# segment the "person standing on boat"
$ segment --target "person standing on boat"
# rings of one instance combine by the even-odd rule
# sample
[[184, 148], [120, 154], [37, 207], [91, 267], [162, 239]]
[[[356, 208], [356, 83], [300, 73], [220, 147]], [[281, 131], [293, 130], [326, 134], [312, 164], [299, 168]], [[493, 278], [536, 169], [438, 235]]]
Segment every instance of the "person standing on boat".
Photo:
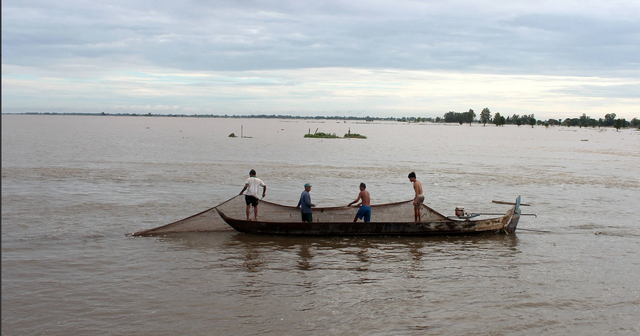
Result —
[[411, 172], [408, 176], [409, 180], [413, 183], [413, 187], [415, 192], [413, 203], [414, 209], [414, 218], [415, 222], [420, 222], [421, 214], [421, 207], [424, 201], [425, 197], [423, 193], [423, 189], [421, 184], [416, 178], [415, 172]]
[[360, 208], [355, 216], [353, 222], [357, 222], [358, 219], [363, 219], [364, 217], [364, 222], [370, 222], [371, 214], [370, 199], [370, 195], [368, 191], [366, 191], [366, 187], [365, 183], [360, 183], [360, 192], [356, 200], [348, 204], [348, 207], [357, 202], [361, 200], [361, 203], [359, 204]]
[[254, 220], [257, 221], [259, 196], [259, 187], [263, 187], [262, 199], [265, 197], [267, 188], [264, 182], [260, 179], [256, 177], [256, 171], [252, 168], [249, 174], [250, 176], [246, 181], [244, 187], [239, 195], [241, 195], [246, 191], [245, 196], [247, 221], [251, 220], [250, 219], [250, 209], [252, 205], [254, 209]]
[[297, 208], [301, 208], [301, 217], [303, 222], [312, 222], [312, 208], [316, 205], [311, 203], [310, 192], [312, 186], [309, 182], [304, 185], [305, 190], [301, 194], [300, 199], [296, 207]]

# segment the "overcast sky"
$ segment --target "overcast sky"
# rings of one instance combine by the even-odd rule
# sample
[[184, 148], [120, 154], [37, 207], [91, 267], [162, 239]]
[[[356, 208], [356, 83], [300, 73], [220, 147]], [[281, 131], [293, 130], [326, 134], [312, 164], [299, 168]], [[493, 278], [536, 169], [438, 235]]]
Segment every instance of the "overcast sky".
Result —
[[463, 112], [473, 108], [478, 115], [485, 106], [504, 115], [533, 114], [539, 119], [577, 117], [584, 113], [597, 119], [610, 112], [629, 119], [640, 116], [640, 1], [543, 0], [343, 1], [103, 1], [52, 1], [2, 0], [2, 112], [85, 112], [179, 114], [251, 114], [438, 117], [449, 111]]

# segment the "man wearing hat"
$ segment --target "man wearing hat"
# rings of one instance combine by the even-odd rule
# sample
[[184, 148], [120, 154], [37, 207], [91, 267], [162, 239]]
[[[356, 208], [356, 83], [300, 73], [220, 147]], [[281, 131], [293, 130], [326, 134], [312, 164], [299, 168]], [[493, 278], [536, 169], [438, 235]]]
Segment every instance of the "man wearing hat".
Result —
[[312, 186], [309, 182], [304, 185], [305, 190], [301, 194], [300, 199], [296, 208], [301, 208], [301, 214], [303, 222], [312, 222], [312, 207], [315, 207], [315, 204], [312, 204], [309, 192], [310, 192]]

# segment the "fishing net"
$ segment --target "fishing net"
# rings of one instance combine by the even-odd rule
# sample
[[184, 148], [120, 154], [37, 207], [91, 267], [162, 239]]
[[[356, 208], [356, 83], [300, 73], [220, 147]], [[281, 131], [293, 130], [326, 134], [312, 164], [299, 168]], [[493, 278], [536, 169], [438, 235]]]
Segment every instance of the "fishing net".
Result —
[[[158, 235], [181, 232], [200, 232], [233, 231], [216, 212], [217, 208], [229, 217], [239, 219], [246, 219], [246, 204], [243, 196], [236, 196], [216, 206], [194, 215], [178, 221], [155, 228], [137, 232], [131, 235], [137, 236]], [[406, 201], [386, 204], [372, 205], [371, 222], [414, 222], [414, 213], [412, 200]], [[301, 222], [300, 209], [293, 206], [287, 206], [262, 200], [258, 206], [258, 220], [270, 222]], [[325, 207], [313, 208], [313, 222], [349, 222], [353, 220], [359, 208], [355, 206], [351, 207], [343, 206], [339, 207]], [[423, 204], [421, 210], [421, 219], [425, 221], [446, 219], [446, 217]], [[249, 216], [253, 220], [253, 209]]]

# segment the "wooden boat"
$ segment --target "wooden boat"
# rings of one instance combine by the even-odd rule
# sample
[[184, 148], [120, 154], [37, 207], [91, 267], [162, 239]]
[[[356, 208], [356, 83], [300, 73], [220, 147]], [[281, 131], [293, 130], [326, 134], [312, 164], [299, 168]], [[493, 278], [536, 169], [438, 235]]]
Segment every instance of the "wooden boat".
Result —
[[517, 198], [515, 203], [493, 201], [496, 203], [513, 205], [511, 209], [499, 217], [489, 218], [488, 214], [457, 217], [447, 217], [435, 211], [426, 205], [422, 206], [420, 223], [414, 223], [414, 214], [412, 200], [372, 206], [372, 223], [352, 222], [358, 207], [336, 207], [314, 208], [313, 223], [301, 223], [300, 210], [292, 206], [282, 205], [264, 200], [260, 201], [258, 222], [246, 222], [246, 206], [243, 196], [236, 196], [218, 205], [186, 218], [161, 226], [132, 233], [133, 236], [153, 236], [184, 232], [199, 232], [238, 231], [248, 233], [298, 235], [425, 235], [448, 234], [467, 234], [485, 232], [515, 232], [521, 214], [520, 209], [520, 197]]
[[480, 214], [475, 214], [452, 217], [446, 217], [423, 204], [421, 212], [421, 222], [417, 223], [413, 221], [414, 214], [412, 201], [376, 205], [372, 205], [372, 222], [353, 222], [357, 208], [344, 207], [322, 208], [314, 209], [313, 215], [314, 221], [310, 223], [301, 222], [299, 209], [292, 207], [279, 205], [277, 211], [269, 210], [274, 206], [260, 208], [258, 221], [246, 221], [243, 216], [230, 217], [221, 208], [216, 208], [217, 213], [230, 226], [240, 232], [254, 234], [285, 235], [435, 235], [474, 234], [488, 232], [514, 233], [521, 215], [519, 196], [511, 208], [503, 216], [482, 219]]

